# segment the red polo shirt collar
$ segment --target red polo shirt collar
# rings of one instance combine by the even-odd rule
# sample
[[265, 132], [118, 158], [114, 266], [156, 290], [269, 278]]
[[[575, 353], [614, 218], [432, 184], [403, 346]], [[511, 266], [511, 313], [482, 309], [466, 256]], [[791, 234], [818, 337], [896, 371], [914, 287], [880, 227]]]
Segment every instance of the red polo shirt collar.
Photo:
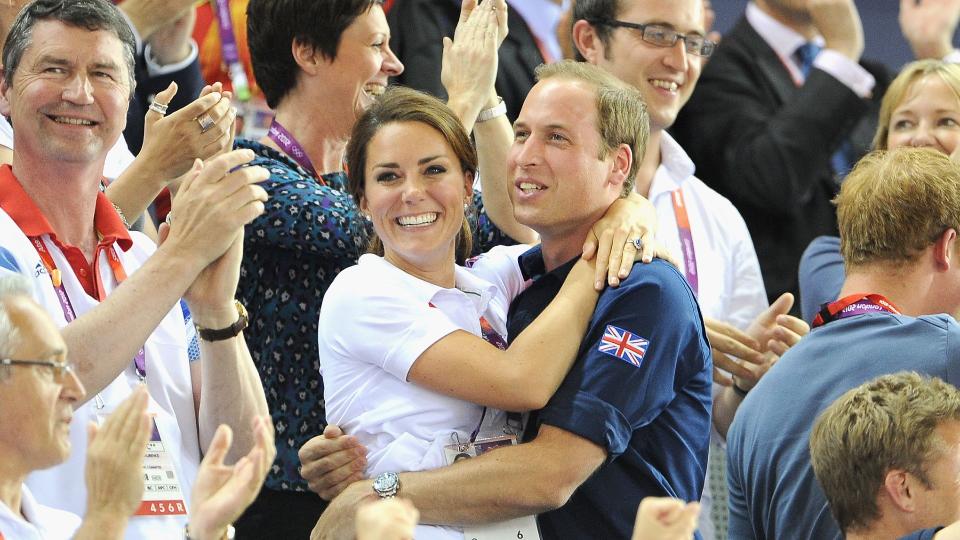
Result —
[[97, 290], [94, 269], [98, 267], [100, 254], [115, 244], [125, 251], [129, 250], [133, 243], [128, 231], [111, 203], [104, 193], [98, 191], [94, 219], [94, 226], [101, 236], [92, 266], [88, 263], [80, 249], [61, 242], [45, 217], [23, 188], [18, 179], [14, 176], [10, 165], [2, 165], [0, 169], [0, 206], [13, 220], [27, 237], [35, 237], [48, 235], [63, 253], [69, 262], [74, 274], [83, 286], [88, 295], [102, 300], [105, 293]]

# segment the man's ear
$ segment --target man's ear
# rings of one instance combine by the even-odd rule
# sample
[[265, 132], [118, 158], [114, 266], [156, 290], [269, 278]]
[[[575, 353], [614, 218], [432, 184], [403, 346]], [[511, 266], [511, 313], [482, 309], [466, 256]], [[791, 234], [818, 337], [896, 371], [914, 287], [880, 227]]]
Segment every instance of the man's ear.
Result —
[[933, 251], [934, 261], [938, 270], [945, 271], [960, 263], [960, 242], [958, 242], [958, 234], [955, 229], [949, 228], [940, 235], [933, 246]]
[[887, 471], [885, 475], [881, 491], [892, 504], [899, 510], [903, 512], [914, 512], [917, 508], [917, 502], [915, 490], [920, 486], [917, 479], [905, 471], [896, 469]]
[[321, 63], [326, 63], [327, 59], [311, 44], [299, 39], [294, 39], [291, 44], [291, 52], [294, 59], [298, 66], [305, 72], [310, 75], [315, 75]]
[[611, 151], [612, 163], [612, 169], [609, 178], [610, 184], [621, 190], [629, 175], [634, 158], [631, 147], [629, 145], [621, 143], [618, 147]]
[[581, 19], [574, 23], [572, 29], [572, 38], [575, 47], [582, 57], [588, 62], [595, 65], [604, 58], [606, 53], [604, 44], [597, 33], [596, 29], [592, 24], [585, 20]]
[[2, 74], [2, 67], [0, 67], [0, 115], [9, 118], [11, 108], [8, 100], [7, 99], [7, 93], [9, 89], [6, 78]]

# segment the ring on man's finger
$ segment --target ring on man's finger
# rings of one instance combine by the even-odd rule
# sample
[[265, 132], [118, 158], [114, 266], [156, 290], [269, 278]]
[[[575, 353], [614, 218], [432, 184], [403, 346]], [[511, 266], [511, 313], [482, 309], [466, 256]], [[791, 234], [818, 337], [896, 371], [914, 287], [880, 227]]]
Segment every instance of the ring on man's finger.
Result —
[[171, 226], [173, 221], [172, 212], [168, 212], [165, 219], [165, 223], [169, 226]]
[[641, 238], [638, 238], [640, 237], [630, 240], [627, 241], [627, 244], [632, 244], [638, 252], [642, 250], [643, 243]]
[[154, 101], [149, 104], [149, 109], [160, 114], [161, 116], [165, 115], [168, 109], [168, 104], [161, 103]]
[[196, 118], [196, 119], [200, 126], [201, 133], [205, 133], [215, 125], [215, 121], [209, 114], [205, 113]]

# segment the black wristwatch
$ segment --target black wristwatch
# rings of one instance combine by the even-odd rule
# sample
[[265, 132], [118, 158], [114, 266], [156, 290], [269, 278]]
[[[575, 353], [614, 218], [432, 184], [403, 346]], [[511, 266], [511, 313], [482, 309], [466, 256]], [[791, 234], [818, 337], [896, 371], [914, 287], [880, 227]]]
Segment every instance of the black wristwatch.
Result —
[[234, 300], [238, 313], [238, 320], [228, 327], [220, 329], [209, 329], [196, 325], [197, 334], [203, 340], [209, 342], [221, 341], [235, 337], [248, 326], [249, 321], [248, 314], [243, 304], [236, 300]]

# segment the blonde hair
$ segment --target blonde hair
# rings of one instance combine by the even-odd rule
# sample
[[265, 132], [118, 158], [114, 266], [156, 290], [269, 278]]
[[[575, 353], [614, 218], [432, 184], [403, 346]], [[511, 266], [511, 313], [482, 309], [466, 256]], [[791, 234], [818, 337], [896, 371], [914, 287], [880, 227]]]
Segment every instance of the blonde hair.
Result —
[[584, 82], [596, 89], [597, 128], [601, 139], [599, 158], [604, 159], [621, 144], [627, 144], [633, 153], [633, 159], [621, 194], [626, 197], [633, 189], [639, 165], [644, 156], [649, 135], [649, 118], [644, 100], [639, 90], [623, 82], [599, 67], [582, 62], [566, 60], [541, 66], [536, 69], [537, 82], [552, 78], [561, 78]]
[[925, 377], [913, 372], [902, 372], [876, 378], [843, 394], [820, 415], [813, 428], [809, 443], [813, 471], [828, 500], [833, 515], [844, 532], [866, 529], [881, 515], [876, 500], [887, 473], [893, 469], [903, 470], [918, 478], [927, 488], [932, 487], [928, 473], [928, 466], [948, 450], [935, 432], [941, 422], [960, 419], [960, 389], [937, 378]]
[[960, 65], [933, 59], [926, 59], [917, 61], [907, 64], [890, 84], [882, 100], [879, 115], [878, 127], [873, 140], [873, 149], [886, 150], [894, 110], [903, 102], [914, 83], [928, 76], [936, 75], [950, 88], [960, 103]]
[[874, 151], [863, 158], [848, 175], [835, 199], [841, 240], [841, 251], [847, 268], [882, 262], [895, 263], [912, 262], [948, 228], [960, 230], [960, 168], [947, 156], [933, 149], [905, 147], [887, 151]]

